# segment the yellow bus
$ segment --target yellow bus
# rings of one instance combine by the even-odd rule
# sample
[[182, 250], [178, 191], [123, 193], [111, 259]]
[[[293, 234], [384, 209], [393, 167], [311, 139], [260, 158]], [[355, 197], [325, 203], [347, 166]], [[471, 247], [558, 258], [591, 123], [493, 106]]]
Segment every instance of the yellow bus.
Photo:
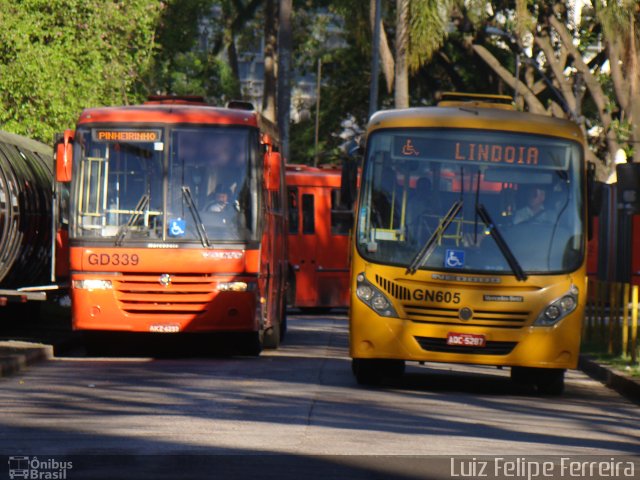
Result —
[[351, 257], [350, 350], [353, 371], [359, 384], [376, 384], [384, 378], [403, 375], [406, 361], [461, 363], [511, 367], [512, 380], [531, 384], [542, 394], [562, 394], [565, 370], [577, 366], [585, 300], [586, 186], [584, 139], [579, 127], [570, 121], [516, 111], [500, 96], [476, 96], [444, 100], [438, 106], [381, 111], [373, 115], [368, 124]]

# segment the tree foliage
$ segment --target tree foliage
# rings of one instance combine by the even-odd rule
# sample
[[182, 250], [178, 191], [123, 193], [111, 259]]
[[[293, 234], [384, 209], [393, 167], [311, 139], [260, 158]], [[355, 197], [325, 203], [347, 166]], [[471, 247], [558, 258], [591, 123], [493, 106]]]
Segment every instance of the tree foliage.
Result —
[[230, 65], [219, 56], [224, 26], [214, 22], [212, 28], [208, 29], [202, 19], [212, 16], [213, 7], [219, 3], [215, 0], [169, 0], [158, 21], [153, 61], [144, 77], [147, 91], [159, 94], [192, 95], [200, 95], [206, 98], [212, 103], [222, 103], [232, 97], [237, 98], [236, 92], [239, 91], [239, 82]]
[[50, 143], [55, 133], [72, 126], [81, 110], [89, 106], [132, 103], [139, 100], [144, 89], [141, 79], [152, 60], [155, 42], [155, 29], [164, 4], [150, 0], [132, 0], [125, 2], [114, 0], [0, 0], [0, 74], [0, 128]]
[[[54, 133], [72, 126], [80, 111], [85, 107], [137, 103], [151, 93], [200, 94], [215, 104], [239, 95], [238, 55], [260, 42], [266, 17], [263, 0], [0, 0], [0, 89], [0, 127], [50, 143]], [[405, 0], [409, 6], [408, 43], [409, 106], [431, 104], [441, 90], [517, 94], [519, 108], [574, 119], [590, 134], [591, 154], [606, 164], [620, 147], [640, 162], [640, 9], [637, 0], [591, 0], [581, 12], [580, 21], [575, 23], [574, 3], [567, 0], [444, 0]], [[335, 162], [341, 154], [345, 119], [361, 127], [367, 122], [372, 34], [371, 0], [294, 0], [293, 5], [293, 64], [298, 73], [314, 79], [318, 59], [322, 59], [321, 105], [319, 113], [322, 160]], [[387, 88], [379, 92], [378, 107], [393, 108], [393, 57], [396, 47], [396, 1], [384, 1], [382, 15]], [[305, 105], [308, 114], [296, 120], [291, 137], [291, 159], [312, 163], [315, 105]]]
[[[534, 112], [572, 119], [578, 123], [588, 137], [590, 148], [588, 157], [599, 169], [600, 178], [606, 177], [620, 146], [640, 160], [640, 150], [632, 147], [640, 140], [640, 128], [637, 120], [640, 116], [640, 58], [637, 47], [640, 36], [640, 9], [637, 2], [626, 0], [611, 2], [596, 0], [579, 12], [574, 11], [575, 3], [567, 1], [535, 1], [519, 0], [514, 3], [492, 2], [491, 14], [478, 17], [476, 34], [473, 39], [473, 50], [520, 96], [521, 106]], [[496, 51], [507, 52], [519, 60], [519, 68], [510, 68], [496, 57]]]

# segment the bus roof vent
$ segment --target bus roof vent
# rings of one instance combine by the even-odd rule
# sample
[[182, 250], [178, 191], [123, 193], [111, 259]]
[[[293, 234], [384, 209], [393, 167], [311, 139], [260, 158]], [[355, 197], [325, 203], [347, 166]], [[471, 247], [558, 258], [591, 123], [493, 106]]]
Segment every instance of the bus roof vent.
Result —
[[149, 95], [148, 100], [143, 103], [148, 104], [170, 104], [193, 105], [207, 105], [203, 96], [197, 95]]
[[456, 107], [461, 106], [481, 108], [491, 108], [507, 110], [515, 110], [512, 97], [507, 95], [475, 94], [451, 92], [443, 92], [437, 105], [441, 107]]
[[230, 109], [237, 109], [241, 110], [254, 111], [255, 109], [254, 105], [251, 102], [239, 100], [232, 100], [227, 103], [226, 107]]

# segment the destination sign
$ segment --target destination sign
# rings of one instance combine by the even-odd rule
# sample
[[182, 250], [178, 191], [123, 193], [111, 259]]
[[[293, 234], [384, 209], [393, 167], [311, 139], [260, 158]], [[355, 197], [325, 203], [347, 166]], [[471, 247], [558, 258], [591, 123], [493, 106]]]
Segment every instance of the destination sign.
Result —
[[161, 141], [161, 130], [135, 130], [113, 129], [92, 129], [92, 140], [97, 141], [128, 142], [148, 143]]
[[563, 145], [557, 142], [550, 143], [543, 140], [538, 144], [534, 144], [529, 141], [520, 143], [516, 137], [511, 141], [507, 141], [478, 138], [473, 140], [440, 138], [426, 138], [422, 136], [414, 136], [398, 135], [394, 137], [393, 150], [394, 156], [407, 159], [423, 159], [499, 165], [562, 168], [567, 168], [567, 151], [568, 145]]

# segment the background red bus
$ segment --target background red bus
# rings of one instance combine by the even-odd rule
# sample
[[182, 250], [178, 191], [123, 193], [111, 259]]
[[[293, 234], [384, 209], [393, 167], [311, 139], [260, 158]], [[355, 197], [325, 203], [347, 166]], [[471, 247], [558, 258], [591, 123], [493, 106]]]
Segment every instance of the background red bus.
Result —
[[341, 168], [318, 168], [309, 166], [288, 164], [286, 168], [286, 178], [288, 201], [289, 229], [289, 263], [291, 268], [289, 282], [289, 306], [305, 309], [324, 309], [349, 306], [349, 236], [352, 225], [352, 212], [340, 203]]

